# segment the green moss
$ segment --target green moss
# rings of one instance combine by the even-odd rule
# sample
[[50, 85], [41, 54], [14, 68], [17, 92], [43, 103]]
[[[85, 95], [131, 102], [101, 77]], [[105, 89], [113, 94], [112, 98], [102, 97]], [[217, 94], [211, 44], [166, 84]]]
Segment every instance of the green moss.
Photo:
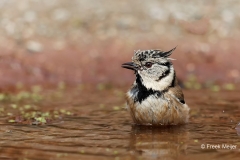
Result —
[[58, 85], [58, 89], [63, 90], [67, 87], [66, 86], [65, 82], [61, 81], [63, 82], [59, 82]]
[[188, 82], [184, 82], [184, 87], [188, 89], [189, 89], [193, 88], [193, 84], [191, 82], [187, 81]]
[[16, 96], [17, 101], [18, 100], [21, 100], [30, 98], [31, 94], [30, 92], [23, 91], [19, 92]]
[[197, 82], [193, 84], [193, 88], [197, 90], [201, 89], [202, 87], [203, 86], [199, 83]]
[[18, 108], [17, 107], [17, 105], [15, 104], [11, 104], [11, 107], [14, 109]]
[[211, 85], [211, 90], [215, 92], [219, 92], [220, 90], [220, 86], [218, 85], [213, 85], [212, 87]]
[[36, 93], [32, 93], [31, 95], [31, 99], [35, 101], [36, 102], [37, 102], [43, 99], [44, 98], [40, 95]]
[[37, 116], [37, 112], [36, 111], [32, 111], [34, 112], [31, 112], [31, 118], [33, 118]]
[[119, 106], [115, 106], [114, 105], [113, 110], [118, 111], [116, 110], [120, 110], [120, 107]]
[[125, 93], [119, 90], [114, 90], [114, 94], [118, 97], [124, 97]]
[[5, 94], [1, 93], [0, 96], [0, 101], [2, 101], [6, 99], [7, 97]]
[[101, 108], [105, 108], [105, 105], [104, 104], [100, 104], [99, 107]]
[[9, 112], [7, 114], [8, 116], [12, 116], [14, 114]]
[[27, 110], [32, 108], [31, 105], [27, 104], [28, 105], [24, 105], [24, 109], [26, 109]]
[[60, 109], [61, 114], [62, 113], [66, 113], [66, 110], [64, 109]]
[[50, 117], [50, 113], [49, 112], [45, 112], [40, 115], [43, 117]]
[[56, 92], [52, 95], [56, 98], [62, 98], [63, 97], [63, 93], [58, 91]]
[[86, 152], [83, 150], [81, 150], [80, 153], [83, 154]]
[[66, 115], [72, 115], [72, 114], [69, 110], [68, 112], [67, 110]]
[[197, 80], [197, 78], [194, 74], [190, 74], [188, 77], [187, 81], [194, 82], [198, 81]]
[[24, 118], [31, 118], [31, 117], [30, 113], [26, 113], [22, 116], [24, 116]]
[[47, 122], [45, 118], [46, 117], [35, 117], [34, 119], [39, 122], [45, 124]]
[[226, 83], [228, 84], [224, 84], [223, 87], [224, 89], [229, 90], [235, 90], [235, 85], [231, 83]]
[[106, 89], [106, 87], [103, 83], [99, 83], [98, 85], [97, 83], [97, 90], [100, 90], [101, 91]]
[[61, 116], [57, 115], [54, 115], [54, 118], [59, 118]]
[[38, 93], [42, 91], [42, 87], [39, 85], [35, 85], [31, 87], [32, 92], [34, 93]]
[[82, 84], [81, 84], [77, 86], [77, 89], [81, 91], [84, 90], [85, 86]]
[[59, 114], [59, 111], [56, 110], [52, 112], [55, 114]]
[[15, 123], [16, 121], [12, 119], [8, 120], [9, 123]]
[[22, 89], [24, 87], [23, 83], [19, 82], [16, 84], [16, 88], [18, 89]]

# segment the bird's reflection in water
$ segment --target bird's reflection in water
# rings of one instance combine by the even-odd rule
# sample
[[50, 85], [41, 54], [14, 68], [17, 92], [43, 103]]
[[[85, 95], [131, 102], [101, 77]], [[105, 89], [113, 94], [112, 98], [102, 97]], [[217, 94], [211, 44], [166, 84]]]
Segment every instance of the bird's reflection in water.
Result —
[[144, 157], [146, 157], [152, 159], [158, 158], [165, 159], [173, 159], [177, 158], [180, 154], [185, 154], [186, 152], [187, 146], [187, 142], [189, 138], [189, 134], [186, 128], [186, 126], [182, 125], [184, 126], [164, 126], [159, 127], [145, 126], [133, 126], [132, 129], [130, 141], [130, 148], [135, 154], [137, 153]]

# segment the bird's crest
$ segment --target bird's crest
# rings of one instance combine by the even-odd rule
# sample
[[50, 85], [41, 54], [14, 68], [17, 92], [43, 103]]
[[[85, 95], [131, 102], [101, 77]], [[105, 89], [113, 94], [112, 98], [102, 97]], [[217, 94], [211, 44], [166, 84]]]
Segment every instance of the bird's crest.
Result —
[[163, 51], [158, 49], [154, 50], [140, 50], [134, 51], [134, 55], [132, 59], [136, 61], [136, 60], [139, 61], [143, 61], [150, 58], [165, 58], [169, 57], [176, 48], [176, 47], [168, 51]]

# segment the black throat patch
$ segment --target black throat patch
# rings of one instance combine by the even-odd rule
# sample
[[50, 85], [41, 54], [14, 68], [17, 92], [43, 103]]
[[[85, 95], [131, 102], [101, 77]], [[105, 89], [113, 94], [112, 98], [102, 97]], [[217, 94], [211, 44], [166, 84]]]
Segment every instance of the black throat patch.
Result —
[[161, 96], [164, 91], [162, 91], [162, 92], [151, 89], [147, 89], [142, 83], [142, 80], [140, 75], [138, 74], [136, 74], [136, 81], [137, 85], [134, 87], [137, 87], [138, 91], [137, 95], [134, 100], [135, 102], [138, 101], [140, 103], [151, 95], [154, 95], [159, 97], [160, 96]]

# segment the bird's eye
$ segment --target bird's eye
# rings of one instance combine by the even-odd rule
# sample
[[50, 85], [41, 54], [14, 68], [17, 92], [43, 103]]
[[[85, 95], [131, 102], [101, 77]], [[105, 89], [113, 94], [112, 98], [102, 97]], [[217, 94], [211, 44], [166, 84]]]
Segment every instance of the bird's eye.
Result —
[[144, 65], [148, 68], [150, 68], [152, 65], [152, 63], [150, 62], [148, 62]]

